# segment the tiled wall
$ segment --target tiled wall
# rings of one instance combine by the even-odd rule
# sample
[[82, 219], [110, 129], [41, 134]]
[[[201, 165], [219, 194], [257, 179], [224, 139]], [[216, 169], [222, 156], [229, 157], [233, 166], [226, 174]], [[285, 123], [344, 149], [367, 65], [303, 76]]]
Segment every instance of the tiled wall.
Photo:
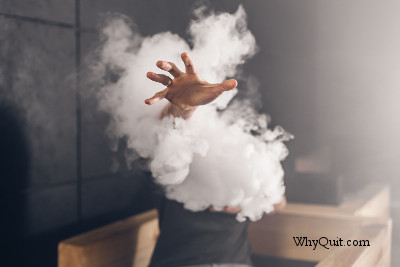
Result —
[[[1, 253], [0, 261], [4, 264], [3, 255], [10, 261], [8, 266], [56, 266], [57, 241], [145, 210], [152, 207], [150, 178], [147, 173], [126, 169], [122, 152], [113, 152], [109, 149], [105, 129], [109, 119], [106, 114], [98, 113], [94, 98], [81, 97], [79, 93], [85, 91], [77, 73], [85, 66], [85, 58], [96, 40], [96, 26], [99, 12], [121, 12], [133, 18], [144, 35], [169, 30], [184, 35], [195, 1], [129, 0], [108, 1], [104, 0], [26, 0], [22, 1], [0, 0], [0, 143], [0, 201], [0, 236], [2, 244], [8, 244], [8, 249]], [[239, 1], [217, 1], [216, 5], [233, 12]], [[111, 168], [116, 161], [122, 167], [116, 172]]]
[[[75, 7], [75, 1], [63, 1], [60, 5], [55, 1], [0, 1], [0, 92], [1, 142], [7, 146], [1, 148], [2, 169], [0, 173], [1, 181], [1, 200], [2, 214], [1, 233], [7, 232], [8, 237], [3, 244], [16, 243], [11, 246], [19, 251], [9, 255], [13, 262], [21, 261], [22, 256], [30, 258], [32, 263], [41, 264], [49, 261], [49, 254], [54, 253], [51, 257], [54, 263], [55, 248], [50, 249], [49, 244], [56, 243], [55, 239], [43, 236], [50, 231], [57, 233], [51, 236], [65, 237], [65, 228], [74, 228], [78, 230], [78, 211], [77, 131], [76, 111], [77, 107], [74, 74], [76, 68]], [[3, 185], [9, 185], [5, 191]], [[5, 249], [4, 257], [8, 254]]]

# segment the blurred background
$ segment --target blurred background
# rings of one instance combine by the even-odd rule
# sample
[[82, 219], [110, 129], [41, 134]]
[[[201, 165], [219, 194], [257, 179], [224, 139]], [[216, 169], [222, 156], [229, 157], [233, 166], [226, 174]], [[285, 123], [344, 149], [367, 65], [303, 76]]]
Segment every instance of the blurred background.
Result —
[[[152, 208], [151, 186], [149, 173], [126, 167], [123, 141], [117, 151], [110, 150], [105, 132], [109, 119], [108, 115], [97, 111], [96, 99], [80, 96], [85, 89], [80, 74], [85, 67], [85, 57], [97, 41], [96, 25], [100, 14], [106, 12], [120, 12], [132, 18], [144, 36], [164, 31], [170, 31], [184, 37], [194, 9], [199, 6], [199, 1], [127, 0], [19, 0], [0, 0], [0, 232], [1, 244], [7, 248], [0, 255], [14, 266], [55, 266], [57, 262], [57, 243], [61, 240]], [[261, 1], [215, 0], [206, 2], [214, 11], [235, 12], [241, 3], [248, 14], [248, 26], [255, 36], [259, 47], [257, 55], [243, 66], [243, 73], [254, 76], [260, 85], [264, 112], [272, 116], [272, 125], [280, 125], [296, 136], [288, 145], [290, 155], [284, 163], [288, 200], [310, 203], [338, 204], [346, 196], [370, 183], [385, 183], [390, 185], [392, 192], [391, 209], [394, 220], [393, 233], [394, 242], [393, 252], [400, 247], [400, 197], [396, 193], [400, 188], [400, 30], [400, 1], [348, 0], [335, 1], [321, 0], [267, 0]], [[399, 261], [393, 258], [393, 267]]]

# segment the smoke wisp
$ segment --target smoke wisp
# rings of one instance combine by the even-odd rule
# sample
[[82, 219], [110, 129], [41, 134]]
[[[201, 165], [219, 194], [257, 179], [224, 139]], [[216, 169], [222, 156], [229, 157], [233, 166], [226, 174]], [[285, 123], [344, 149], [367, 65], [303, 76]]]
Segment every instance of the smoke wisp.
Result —
[[264, 212], [273, 211], [273, 204], [280, 202], [284, 193], [283, 172], [280, 162], [285, 158], [288, 152], [283, 142], [291, 137], [281, 128], [268, 129], [269, 117], [264, 114], [259, 114], [253, 109], [250, 100], [231, 100], [237, 94], [237, 89], [225, 93], [211, 104], [199, 107], [190, 120], [170, 117], [160, 120], [159, 116], [167, 99], [151, 106], [144, 105], [144, 100], [165, 88], [145, 78], [147, 71], [160, 72], [154, 65], [159, 60], [175, 62], [180, 69], [185, 70], [179, 56], [183, 52], [188, 52], [193, 59], [198, 73], [202, 78], [211, 83], [219, 83], [228, 77], [234, 77], [238, 66], [255, 54], [257, 48], [255, 38], [247, 28], [245, 10], [240, 6], [236, 13], [207, 14], [198, 10], [196, 19], [191, 22], [189, 30], [192, 40], [192, 46], [176, 34], [165, 32], [146, 37], [140, 35], [131, 21], [123, 16], [109, 17], [101, 31], [102, 41], [96, 52], [96, 62], [92, 64], [90, 77], [101, 84], [96, 90], [100, 109], [110, 114], [113, 118], [107, 130], [110, 137], [115, 139], [126, 138], [128, 147], [139, 157], [148, 159], [149, 167], [156, 182], [164, 187], [167, 198], [182, 202], [187, 209], [194, 211], [206, 210], [211, 204], [218, 210], [226, 206], [241, 206], [241, 212], [237, 214], [237, 220], [242, 221], [247, 217], [253, 220], [259, 219]]

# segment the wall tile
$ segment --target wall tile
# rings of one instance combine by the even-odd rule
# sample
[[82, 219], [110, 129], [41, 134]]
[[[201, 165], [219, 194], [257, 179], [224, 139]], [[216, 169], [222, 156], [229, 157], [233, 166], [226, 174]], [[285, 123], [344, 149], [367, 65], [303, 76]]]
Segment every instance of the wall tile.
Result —
[[10, 14], [42, 19], [73, 24], [74, 24], [75, 20], [75, 0], [64, 0], [60, 1], [56, 0], [17, 0], [19, 1], [11, 0], [0, 0], [0, 13]]
[[[190, 10], [193, 3], [192, 1], [182, 1], [174, 0], [170, 1], [156, 0], [139, 0], [133, 1], [117, 0], [113, 1], [101, 0], [81, 1], [81, 21], [83, 26], [87, 28], [95, 28], [98, 22], [99, 14], [114, 12], [120, 13], [128, 16], [133, 19], [136, 24], [139, 25], [139, 30], [146, 35], [168, 30], [184, 32], [188, 24], [181, 22], [185, 20], [192, 14], [187, 10]], [[172, 24], [176, 20], [176, 29], [172, 28]], [[150, 24], [148, 19], [151, 18], [152, 22]]]
[[99, 110], [98, 105], [98, 101], [96, 95], [98, 89], [96, 84], [88, 82], [91, 78], [87, 72], [93, 62], [93, 54], [90, 53], [95, 50], [95, 45], [98, 41], [98, 37], [96, 33], [88, 32], [83, 32], [81, 38], [82, 64], [82, 83], [81, 87], [82, 99], [82, 163], [82, 171], [84, 179], [91, 179], [91, 177], [103, 176], [112, 173], [129, 170], [126, 160], [126, 153], [128, 153], [124, 140], [113, 140], [108, 137], [106, 132], [111, 118], [109, 114]]
[[70, 224], [77, 223], [77, 192], [76, 185], [66, 185], [40, 190], [36, 190], [29, 193], [28, 194], [27, 208], [28, 234], [34, 234], [70, 225]]
[[75, 43], [73, 30], [42, 24], [4, 18], [0, 18], [0, 86], [1, 104], [11, 106], [21, 119], [21, 126], [24, 130], [30, 153], [30, 185], [39, 186], [76, 180], [76, 112], [74, 66]]
[[[134, 1], [118, 0], [113, 1], [101, 0], [87, 0], [81, 2], [81, 21], [83, 26], [87, 28], [95, 28], [99, 20], [99, 15], [112, 12], [120, 13], [132, 18], [135, 23], [139, 26], [139, 31], [145, 35], [150, 35], [164, 31], [171, 31], [183, 35], [185, 34], [190, 20], [193, 16], [193, 10], [200, 4], [195, 1], [190, 1], [172, 0], [168, 1], [160, 0], [138, 0]], [[217, 11], [234, 12], [241, 1], [237, 0], [216, 0], [209, 1], [209, 5], [212, 9]]]
[[88, 221], [94, 219], [103, 219], [108, 217], [119, 218], [137, 213], [152, 205], [151, 184], [150, 186], [151, 177], [145, 173], [136, 172], [131, 174], [121, 175], [107, 176], [100, 179], [84, 182], [82, 189], [83, 194], [82, 199], [82, 204], [83, 220]]
[[84, 179], [88, 177], [99, 176], [111, 173], [114, 171], [119, 170], [124, 164], [124, 159], [118, 158], [118, 152], [112, 151], [113, 144], [106, 134], [106, 130], [110, 120], [110, 116], [98, 109], [98, 104], [96, 96], [96, 87], [86, 83], [86, 78], [89, 76], [85, 74], [91, 63], [86, 57], [96, 41], [97, 41], [97, 35], [93, 33], [83, 33], [81, 37], [81, 46], [83, 67], [82, 84], [81, 88], [82, 96], [81, 106], [82, 114], [82, 171]]
[[109, 122], [109, 116], [106, 114], [98, 110], [96, 99], [94, 97], [83, 99], [82, 104], [82, 170], [83, 178], [98, 176], [108, 174], [119, 170], [124, 164], [124, 159], [118, 158], [118, 152], [111, 150], [111, 142], [106, 133], [107, 126]]

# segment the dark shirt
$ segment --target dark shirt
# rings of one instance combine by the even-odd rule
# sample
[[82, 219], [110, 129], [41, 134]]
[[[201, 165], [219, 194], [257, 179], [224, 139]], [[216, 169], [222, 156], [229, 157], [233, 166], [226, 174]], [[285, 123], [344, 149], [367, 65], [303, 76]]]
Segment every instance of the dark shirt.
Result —
[[208, 209], [200, 212], [194, 212], [184, 209], [182, 204], [175, 201], [169, 200], [164, 197], [160, 197], [156, 203], [159, 214], [160, 235], [151, 261], [150, 267], [173, 267], [177, 266], [190, 265], [218, 263], [235, 263], [251, 265], [251, 252], [247, 236], [248, 225], [249, 221], [241, 222], [237, 222], [235, 214], [230, 214], [222, 212], [211, 212]]

